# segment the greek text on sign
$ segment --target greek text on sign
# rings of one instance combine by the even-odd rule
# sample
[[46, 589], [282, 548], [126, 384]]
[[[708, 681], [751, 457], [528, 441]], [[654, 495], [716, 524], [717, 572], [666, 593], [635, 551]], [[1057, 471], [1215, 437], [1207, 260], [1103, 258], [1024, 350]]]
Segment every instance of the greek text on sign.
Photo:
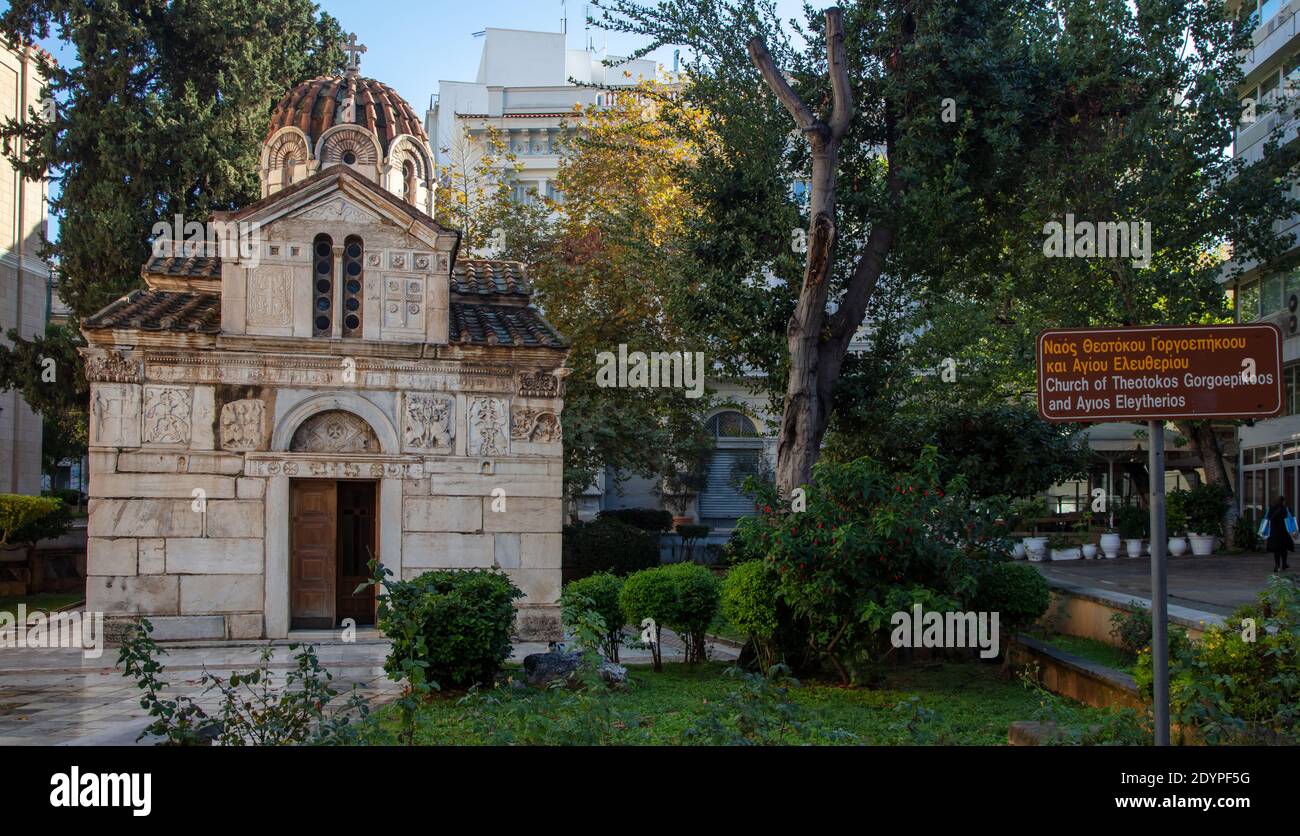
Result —
[[1280, 414], [1282, 407], [1281, 331], [1274, 324], [1254, 324], [1195, 326], [1163, 326], [1093, 329], [1050, 329], [1040, 333], [1038, 341], [1038, 409], [1044, 420], [1059, 422], [1132, 421], [1210, 418], [1264, 418]]

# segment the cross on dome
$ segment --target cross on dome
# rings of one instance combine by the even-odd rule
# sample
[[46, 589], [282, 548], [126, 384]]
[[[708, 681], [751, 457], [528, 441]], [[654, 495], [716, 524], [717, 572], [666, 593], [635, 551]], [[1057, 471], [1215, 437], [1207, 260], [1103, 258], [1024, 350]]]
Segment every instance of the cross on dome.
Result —
[[351, 32], [341, 48], [347, 53], [346, 60], [346, 70], [348, 74], [354, 75], [359, 73], [360, 60], [360, 56], [367, 52], [367, 47], [363, 44], [357, 44], [357, 35]]

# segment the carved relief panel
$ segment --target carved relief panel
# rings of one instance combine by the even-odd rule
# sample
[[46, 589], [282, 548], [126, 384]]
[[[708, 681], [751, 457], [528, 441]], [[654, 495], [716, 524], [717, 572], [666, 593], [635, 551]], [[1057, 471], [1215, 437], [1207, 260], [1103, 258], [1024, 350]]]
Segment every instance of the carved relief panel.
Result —
[[373, 429], [360, 417], [344, 411], [327, 411], [313, 416], [302, 423], [295, 432], [290, 444], [290, 451], [295, 452], [328, 453], [361, 453], [378, 454], [382, 450]]
[[144, 395], [142, 441], [147, 444], [189, 444], [191, 433], [192, 394], [189, 388], [165, 386], [144, 386]]
[[138, 447], [140, 443], [140, 405], [141, 393], [140, 386], [128, 384], [98, 384], [93, 387], [91, 398], [90, 446], [101, 446]]
[[520, 441], [552, 443], [562, 441], [562, 427], [557, 412], [529, 407], [515, 406], [511, 412], [511, 438]]
[[265, 265], [248, 271], [246, 322], [249, 326], [287, 328], [292, 327], [292, 309], [291, 296], [293, 268], [289, 266]]
[[383, 311], [383, 322], [384, 332], [399, 337], [410, 337], [418, 339], [423, 335], [425, 326], [425, 280], [419, 277], [386, 274], [384, 278]]
[[404, 422], [404, 448], [409, 451], [439, 453], [449, 453], [453, 451], [455, 438], [455, 412], [454, 399], [450, 396], [412, 393], [406, 396]]
[[478, 457], [490, 457], [509, 455], [508, 430], [508, 416], [505, 399], [480, 397], [470, 399], [467, 416], [468, 436], [468, 455]]
[[262, 449], [264, 445], [264, 426], [265, 406], [261, 399], [244, 399], [225, 404], [222, 408], [220, 420], [221, 442], [222, 449], [234, 452], [244, 452]]

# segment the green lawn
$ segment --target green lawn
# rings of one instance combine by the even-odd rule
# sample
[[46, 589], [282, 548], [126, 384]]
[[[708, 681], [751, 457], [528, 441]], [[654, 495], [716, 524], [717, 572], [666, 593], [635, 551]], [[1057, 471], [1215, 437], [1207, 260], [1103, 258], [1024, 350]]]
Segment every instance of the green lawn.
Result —
[[1102, 665], [1131, 674], [1137, 661], [1129, 656], [1121, 649], [1095, 639], [1061, 634], [1047, 634], [1031, 630], [1031, 635], [1060, 649]]
[[[1009, 723], [1016, 720], [1046, 719], [1045, 710], [1061, 723], [1085, 725], [1107, 721], [1120, 722], [1133, 735], [1132, 724], [1107, 711], [1080, 706], [1034, 690], [1003, 674], [999, 665], [936, 662], [893, 669], [880, 688], [845, 688], [824, 682], [807, 682], [790, 690], [792, 708], [781, 710], [769, 703], [764, 716], [782, 728], [781, 717], [789, 718], [798, 729], [785, 728], [768, 737], [769, 742], [837, 742], [882, 745], [923, 743], [1005, 745]], [[671, 744], [719, 741], [690, 739], [683, 732], [710, 717], [733, 731], [738, 710], [727, 695], [744, 691], [745, 683], [726, 675], [726, 664], [712, 663], [692, 667], [670, 663], [660, 675], [643, 667], [630, 668], [631, 688], [594, 698], [569, 692], [506, 694], [499, 704], [486, 711], [461, 704], [461, 694], [438, 694], [421, 712], [416, 740], [422, 744], [480, 744], [488, 741], [485, 728], [507, 728], [512, 742], [642, 743]], [[396, 728], [396, 710], [390, 705], [379, 712], [384, 727], [390, 731]], [[609, 722], [593, 731], [593, 717], [601, 715], [600, 705], [607, 705]]]
[[26, 596], [0, 597], [0, 612], [7, 612], [16, 619], [17, 607], [21, 604], [25, 604], [29, 615], [36, 611], [49, 612], [80, 601], [84, 599], [84, 595], [79, 593], [44, 593]]

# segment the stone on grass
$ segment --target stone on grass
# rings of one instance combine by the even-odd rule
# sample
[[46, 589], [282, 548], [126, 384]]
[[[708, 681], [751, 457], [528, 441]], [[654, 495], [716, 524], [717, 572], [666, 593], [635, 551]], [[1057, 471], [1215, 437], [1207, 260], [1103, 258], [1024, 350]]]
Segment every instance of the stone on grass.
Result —
[[550, 652], [527, 655], [523, 661], [525, 676], [529, 684], [535, 687], [545, 688], [558, 679], [568, 682], [573, 680], [581, 663], [581, 653]]
[[611, 687], [618, 688], [626, 685], [628, 677], [628, 672], [626, 667], [615, 663], [605, 662], [599, 667], [598, 672], [602, 680]]

